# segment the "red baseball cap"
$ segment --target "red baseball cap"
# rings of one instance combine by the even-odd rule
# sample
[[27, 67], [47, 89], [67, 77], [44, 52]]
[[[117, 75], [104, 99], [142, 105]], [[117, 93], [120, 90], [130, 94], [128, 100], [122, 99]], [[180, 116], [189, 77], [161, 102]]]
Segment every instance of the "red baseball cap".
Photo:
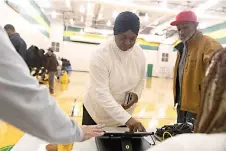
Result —
[[176, 21], [174, 21], [170, 24], [173, 26], [176, 26], [178, 23], [183, 22], [198, 22], [196, 14], [192, 11], [188, 10], [190, 11], [183, 11], [179, 13], [176, 17]]

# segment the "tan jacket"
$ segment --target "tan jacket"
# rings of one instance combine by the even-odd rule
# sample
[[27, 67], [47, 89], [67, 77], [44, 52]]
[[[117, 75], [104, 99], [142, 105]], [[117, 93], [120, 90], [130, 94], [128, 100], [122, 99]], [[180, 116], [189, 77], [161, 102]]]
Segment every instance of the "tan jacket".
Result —
[[[212, 53], [220, 48], [222, 48], [221, 44], [219, 43], [215, 40], [209, 37], [204, 35], [200, 32], [197, 32], [192, 38], [192, 39], [187, 42], [187, 54], [185, 64], [182, 81], [181, 100], [181, 110], [196, 113], [199, 111], [201, 98], [201, 94], [202, 82], [205, 75], [205, 71], [207, 66], [208, 66], [208, 60]], [[177, 57], [177, 58], [174, 70], [174, 78], [173, 89], [175, 101], [176, 104], [177, 102], [176, 96], [178, 95], [179, 84], [177, 75], [180, 58], [181, 55], [183, 51], [183, 44], [181, 43], [174, 47], [178, 50]]]

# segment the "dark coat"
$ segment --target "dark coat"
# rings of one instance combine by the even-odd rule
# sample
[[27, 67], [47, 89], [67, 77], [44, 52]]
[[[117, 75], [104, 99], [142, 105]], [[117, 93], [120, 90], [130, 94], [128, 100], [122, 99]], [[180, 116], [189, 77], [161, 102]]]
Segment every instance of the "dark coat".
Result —
[[22, 39], [18, 33], [16, 33], [14, 34], [9, 37], [13, 45], [16, 50], [25, 61], [26, 54], [27, 46], [24, 40]]
[[26, 62], [29, 68], [35, 68], [33, 67], [39, 68], [41, 65], [41, 56], [40, 56], [38, 47], [32, 45], [31, 48], [30, 46], [26, 53]]
[[58, 62], [56, 58], [56, 55], [54, 54], [50, 56], [47, 54], [46, 55], [46, 61], [47, 59], [46, 67], [49, 72], [56, 72], [57, 70]]

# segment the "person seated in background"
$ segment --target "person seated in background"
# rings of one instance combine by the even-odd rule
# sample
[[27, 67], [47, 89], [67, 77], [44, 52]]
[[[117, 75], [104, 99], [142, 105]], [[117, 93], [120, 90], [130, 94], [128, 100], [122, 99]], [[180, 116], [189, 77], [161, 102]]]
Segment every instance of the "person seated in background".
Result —
[[67, 73], [69, 77], [70, 77], [72, 69], [71, 65], [69, 60], [63, 58], [61, 59], [62, 63], [62, 70], [65, 70]]
[[[89, 87], [85, 93], [83, 111], [83, 115], [82, 124], [87, 125], [100, 124], [104, 124], [107, 126], [122, 126], [126, 125], [131, 131], [146, 131], [143, 125], [132, 117], [133, 112], [136, 104], [140, 98], [144, 87], [145, 76], [146, 72], [145, 67], [145, 57], [142, 49], [136, 42], [140, 27], [140, 22], [139, 17], [135, 14], [131, 12], [126, 11], [119, 14], [115, 20], [114, 31], [114, 36], [110, 40], [103, 44], [99, 45], [97, 49], [92, 56], [89, 69], [90, 79]], [[125, 98], [127, 93], [131, 94], [129, 103], [125, 105]]]
[[206, 75], [204, 79], [202, 94], [201, 103], [201, 107], [197, 119], [195, 126], [195, 134], [184, 134], [173, 137], [166, 140], [165, 141], [149, 150], [147, 151], [165, 151], [167, 147], [167, 151], [222, 151], [226, 151], [226, 91], [226, 48], [219, 50], [215, 52], [211, 58], [211, 62], [209, 67], [207, 70]]
[[36, 46], [32, 45], [32, 47], [31, 45], [27, 51], [26, 56], [26, 62], [30, 70], [30, 72], [33, 72], [34, 70], [34, 74], [32, 74], [32, 76], [36, 76], [45, 74], [45, 66], [46, 62], [45, 55], [44, 53], [46, 52], [42, 49], [40, 49]]
[[48, 72], [49, 76], [48, 78], [49, 84], [49, 90], [51, 94], [54, 94], [54, 87], [55, 75], [57, 71], [57, 68], [58, 64], [56, 56], [53, 51], [52, 48], [49, 48], [47, 53], [46, 56], [46, 68]]
[[28, 67], [30, 70], [31, 73], [33, 69], [39, 67], [40, 65], [40, 61], [39, 50], [40, 49], [36, 46], [33, 45], [29, 47], [26, 53], [26, 63]]
[[25, 42], [20, 36], [18, 33], [16, 33], [14, 26], [10, 24], [8, 24], [4, 26], [4, 28], [6, 31], [9, 37], [11, 42], [16, 50], [25, 61], [26, 59], [26, 54], [27, 46]]
[[191, 11], [184, 11], [178, 14], [175, 21], [170, 24], [173, 26], [177, 26], [179, 37], [182, 42], [178, 44], [175, 48], [178, 50], [176, 64], [175, 62], [174, 75], [173, 89], [174, 95], [174, 102], [177, 107], [177, 122], [180, 123], [190, 122], [193, 123], [199, 110], [201, 98], [200, 99], [202, 86], [201, 81], [202, 83], [205, 73], [205, 71], [208, 66], [208, 60], [211, 54], [216, 50], [222, 48], [221, 44], [214, 39], [203, 34], [197, 29], [198, 23], [197, 17], [195, 13]]

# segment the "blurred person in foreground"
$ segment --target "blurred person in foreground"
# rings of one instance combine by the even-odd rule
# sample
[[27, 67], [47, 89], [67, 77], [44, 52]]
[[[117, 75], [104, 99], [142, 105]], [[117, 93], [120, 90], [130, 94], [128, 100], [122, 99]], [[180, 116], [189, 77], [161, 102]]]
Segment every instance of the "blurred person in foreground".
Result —
[[[93, 54], [91, 58], [90, 67], [90, 81], [89, 86], [85, 94], [84, 100], [83, 113], [83, 119], [82, 123], [86, 125], [100, 124], [104, 124], [107, 126], [126, 126], [132, 131], [146, 131], [143, 125], [132, 117], [133, 112], [136, 104], [140, 98], [144, 88], [145, 74], [146, 74], [145, 67], [145, 57], [143, 51], [139, 45], [136, 41], [139, 31], [140, 27], [140, 21], [137, 15], [131, 12], [126, 11], [119, 14], [116, 19], [114, 27], [114, 37], [113, 37], [105, 43], [98, 46], [97, 50]], [[127, 93], [131, 94], [131, 99], [129, 103], [125, 105], [125, 98]]]
[[39, 84], [37, 80], [29, 74], [30, 72], [26, 64], [16, 51], [6, 34], [4, 30], [0, 27], [0, 50], [1, 54], [0, 65], [1, 70], [0, 75], [0, 99], [1, 97], [0, 106], [0, 119], [18, 128], [23, 131], [39, 138], [46, 141], [53, 143], [70, 143], [82, 141], [89, 139], [92, 137], [99, 136], [103, 135], [103, 125], [85, 126], [79, 127], [77, 123], [69, 118], [59, 107], [54, 99], [50, 96], [48, 91], [46, 87]]
[[166, 140], [162, 143], [147, 151], [165, 151], [167, 147], [167, 151], [222, 151], [226, 151], [226, 91], [226, 48], [219, 50], [215, 52], [211, 58], [211, 62], [209, 67], [207, 70], [206, 75], [204, 79], [202, 92], [201, 105], [200, 110], [198, 114], [197, 119], [195, 126], [195, 134], [184, 134], [173, 137]]
[[198, 24], [197, 17], [195, 13], [191, 11], [183, 11], [177, 15], [176, 20], [170, 24], [173, 26], [177, 26], [179, 37], [182, 42], [175, 47], [178, 51], [177, 58], [174, 70], [174, 86], [173, 88], [174, 92], [175, 106], [177, 106], [177, 122], [180, 123], [189, 122], [194, 123], [196, 116], [200, 109], [201, 94], [201, 90], [203, 86], [202, 84], [206, 69], [208, 66], [208, 61], [212, 53], [217, 49], [222, 48], [221, 44], [216, 41], [216, 40], [204, 35], [199, 31], [197, 30]]
[[24, 60], [26, 60], [26, 56], [27, 46], [25, 42], [16, 31], [13, 25], [9, 24], [8, 24], [4, 26], [4, 28], [6, 31], [9, 37], [11, 42], [16, 50]]

